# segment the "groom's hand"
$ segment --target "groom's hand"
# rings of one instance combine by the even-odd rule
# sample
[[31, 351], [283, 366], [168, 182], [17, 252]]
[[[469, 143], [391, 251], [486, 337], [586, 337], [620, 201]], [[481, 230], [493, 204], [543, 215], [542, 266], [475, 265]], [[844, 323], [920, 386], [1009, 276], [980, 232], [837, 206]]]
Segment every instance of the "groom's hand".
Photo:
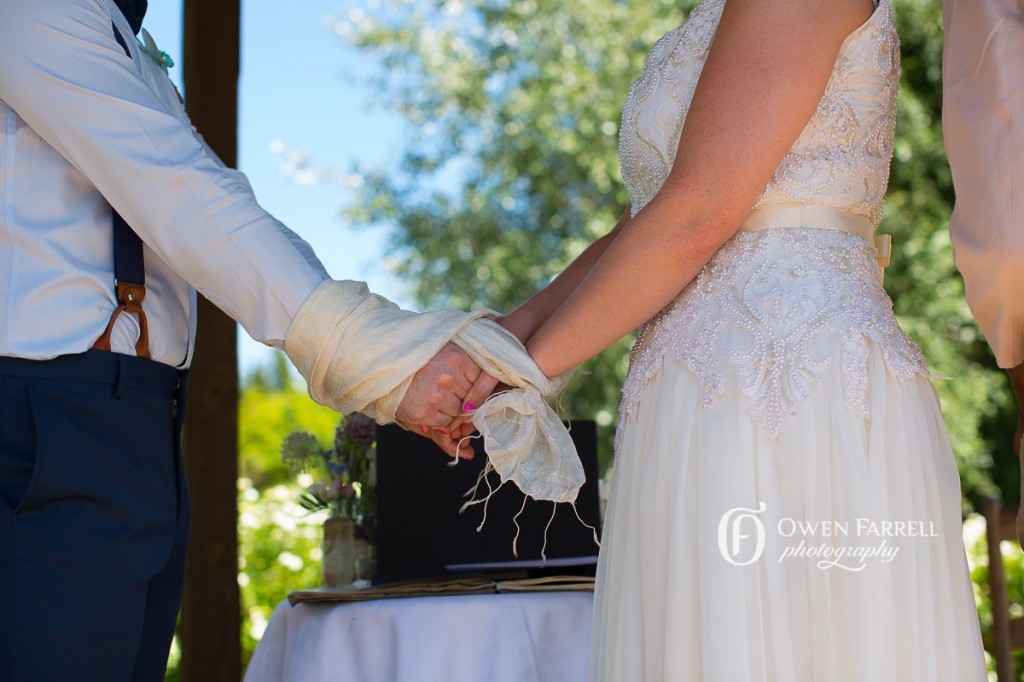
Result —
[[449, 343], [417, 372], [396, 413], [396, 421], [435, 428], [447, 428], [454, 418], [464, 413], [464, 403], [471, 388], [482, 374], [481, 369], [456, 345]]
[[475, 453], [468, 437], [473, 433], [472, 423], [466, 424], [472, 413], [492, 392], [499, 381], [485, 373], [458, 347], [450, 343], [416, 374], [396, 414], [396, 419], [402, 427], [431, 439], [450, 456], [471, 460]]

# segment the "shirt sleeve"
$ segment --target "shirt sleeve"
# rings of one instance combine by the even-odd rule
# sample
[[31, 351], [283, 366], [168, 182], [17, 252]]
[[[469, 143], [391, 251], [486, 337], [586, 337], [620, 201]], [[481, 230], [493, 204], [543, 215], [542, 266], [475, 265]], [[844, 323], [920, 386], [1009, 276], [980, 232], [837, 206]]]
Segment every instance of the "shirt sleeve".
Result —
[[0, 96], [32, 129], [86, 177], [135, 230], [145, 243], [187, 282], [242, 325], [257, 340], [281, 348], [296, 312], [328, 275], [307, 244], [260, 207], [242, 173], [226, 168], [193, 131], [186, 117], [168, 107], [146, 82], [114, 37], [112, 19], [103, 0], [27, 0], [5, 3], [0, 29]]
[[967, 301], [1001, 368], [1012, 368], [1024, 362], [1024, 298], [1019, 294], [1024, 267], [1024, 76], [1024, 19], [1014, 3], [1006, 0], [944, 0], [943, 131], [956, 194], [956, 203], [949, 225], [956, 263], [964, 279]]

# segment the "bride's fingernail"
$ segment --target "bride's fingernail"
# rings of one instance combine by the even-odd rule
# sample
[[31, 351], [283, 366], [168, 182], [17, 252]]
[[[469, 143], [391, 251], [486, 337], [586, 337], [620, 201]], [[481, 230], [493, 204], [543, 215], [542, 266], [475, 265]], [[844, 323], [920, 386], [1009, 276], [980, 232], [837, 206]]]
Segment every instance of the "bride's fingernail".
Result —
[[474, 412], [478, 407], [476, 403], [472, 401], [468, 401], [463, 405], [464, 412], [469, 413]]
[[422, 425], [418, 427], [421, 433], [421, 434], [425, 435], [429, 432], [428, 431], [426, 427]]
[[438, 428], [437, 431], [442, 434], [444, 435], [448, 435], [449, 434], [448, 430], [447, 430], [443, 428]]

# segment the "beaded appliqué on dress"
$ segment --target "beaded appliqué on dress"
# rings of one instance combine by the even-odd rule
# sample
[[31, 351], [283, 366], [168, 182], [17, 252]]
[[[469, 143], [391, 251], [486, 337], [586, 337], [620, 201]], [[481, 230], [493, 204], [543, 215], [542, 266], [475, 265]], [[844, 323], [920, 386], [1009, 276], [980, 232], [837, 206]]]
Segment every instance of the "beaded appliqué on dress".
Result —
[[901, 381], [928, 372], [919, 348], [900, 330], [881, 282], [874, 247], [863, 239], [842, 232], [812, 228], [791, 228], [739, 233], [722, 247], [683, 294], [645, 326], [632, 352], [622, 409], [624, 419], [634, 420], [642, 389], [658, 370], [663, 356], [671, 355], [686, 365], [700, 381], [704, 407], [713, 407], [725, 388], [730, 365], [759, 425], [769, 437], [778, 436], [786, 416], [809, 397], [826, 369], [838, 359], [845, 403], [865, 418], [870, 415], [867, 399], [868, 340], [881, 346], [889, 370]]
[[[838, 363], [846, 404], [864, 417], [870, 416], [866, 398], [868, 343], [880, 345], [888, 368], [900, 380], [929, 374], [921, 352], [898, 326], [881, 283], [872, 245], [858, 237], [827, 229], [787, 228], [739, 233], [724, 245], [680, 296], [642, 329], [633, 351], [622, 403], [622, 419], [635, 420], [640, 394], [668, 355], [686, 364], [700, 382], [705, 407], [713, 407], [728, 381], [737, 380], [759, 425], [768, 436], [778, 436], [786, 417], [811, 396], [826, 369]], [[878, 226], [889, 172], [899, 79], [898, 39], [887, 1], [883, 0], [868, 20], [844, 42], [817, 111], [780, 165], [754, 207], [785, 204], [819, 204], [862, 215]], [[622, 168], [635, 215], [657, 194], [671, 169], [683, 122], [726, 0], [706, 0], [693, 11], [688, 21], [661, 39], [646, 57], [640, 78], [631, 87], [623, 112], [620, 145]]]
[[630, 196], [633, 216], [656, 195], [663, 184], [673, 163], [684, 120], [724, 5], [725, 0], [705, 0], [691, 12], [689, 20], [659, 40], [645, 58], [640, 77], [631, 86], [622, 115], [619, 151], [622, 174]]

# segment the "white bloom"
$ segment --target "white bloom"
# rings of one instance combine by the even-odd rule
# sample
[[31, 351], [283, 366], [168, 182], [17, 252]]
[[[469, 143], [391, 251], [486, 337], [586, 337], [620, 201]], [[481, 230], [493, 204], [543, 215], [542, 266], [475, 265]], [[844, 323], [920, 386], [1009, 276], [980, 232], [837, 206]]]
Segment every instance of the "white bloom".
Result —
[[327, 483], [318, 482], [308, 486], [307, 491], [312, 495], [322, 500], [326, 501], [335, 498], [336, 496], [333, 486]]

